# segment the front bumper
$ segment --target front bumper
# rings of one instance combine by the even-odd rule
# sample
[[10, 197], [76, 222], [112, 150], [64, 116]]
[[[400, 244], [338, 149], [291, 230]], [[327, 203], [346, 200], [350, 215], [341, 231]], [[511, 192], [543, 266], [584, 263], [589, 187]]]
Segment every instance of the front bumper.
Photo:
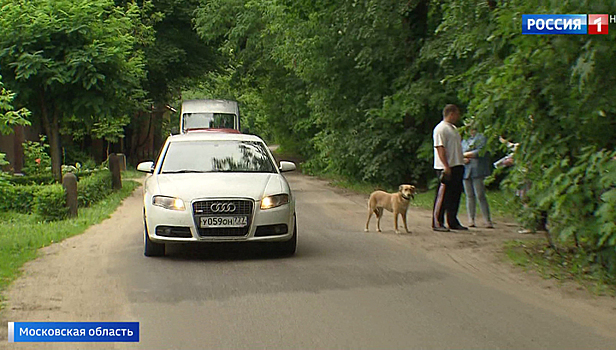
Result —
[[[218, 242], [259, 241], [263, 242], [286, 241], [292, 237], [295, 225], [295, 206], [293, 201], [280, 207], [264, 210], [260, 210], [260, 202], [245, 198], [206, 198], [194, 200], [184, 211], [171, 210], [152, 205], [150, 201], [145, 203], [145, 221], [150, 240], [160, 243], [205, 242]], [[221, 201], [249, 202], [250, 210], [247, 229], [221, 230], [208, 231], [198, 227], [199, 223], [199, 217], [209, 213], [195, 212], [196, 208], [200, 208], [198, 203], [212, 200]]]

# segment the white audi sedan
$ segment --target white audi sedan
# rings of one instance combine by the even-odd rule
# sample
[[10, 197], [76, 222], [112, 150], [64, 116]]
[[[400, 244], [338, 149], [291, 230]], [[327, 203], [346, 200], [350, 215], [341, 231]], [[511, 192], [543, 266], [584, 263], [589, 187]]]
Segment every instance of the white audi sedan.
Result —
[[289, 185], [282, 172], [296, 170], [293, 162], [280, 162], [279, 167], [263, 140], [256, 136], [249, 135], [201, 131], [168, 137], [155, 164], [151, 161], [140, 163], [136, 169], [149, 173], [144, 184], [144, 255], [149, 256], [164, 256], [166, 243], [206, 242], [271, 242], [282, 255], [291, 255], [296, 252], [297, 230], [294, 198]]

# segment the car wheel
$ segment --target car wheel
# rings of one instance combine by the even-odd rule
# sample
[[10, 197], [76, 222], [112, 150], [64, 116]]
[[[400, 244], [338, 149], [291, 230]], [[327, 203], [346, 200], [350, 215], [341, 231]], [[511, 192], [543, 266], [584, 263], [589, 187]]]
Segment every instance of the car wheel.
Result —
[[287, 241], [279, 242], [276, 243], [277, 253], [283, 256], [291, 256], [295, 254], [297, 245], [297, 223], [295, 223], [292, 237], [288, 240]]
[[165, 256], [165, 243], [157, 243], [150, 240], [147, 228], [147, 226], [144, 221], [144, 255], [148, 257], [161, 256]]

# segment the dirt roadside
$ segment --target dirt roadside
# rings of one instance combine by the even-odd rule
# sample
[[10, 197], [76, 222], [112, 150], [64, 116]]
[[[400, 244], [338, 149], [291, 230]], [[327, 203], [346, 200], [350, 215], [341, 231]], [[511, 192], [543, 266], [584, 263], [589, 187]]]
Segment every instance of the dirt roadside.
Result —
[[[142, 196], [140, 186], [125, 200], [111, 217], [98, 224], [91, 227], [83, 234], [69, 238], [39, 250], [39, 257], [23, 266], [21, 276], [3, 293], [5, 298], [0, 315], [2, 322], [0, 329], [0, 349], [32, 348], [32, 344], [10, 344], [6, 341], [8, 333], [7, 322], [26, 321], [56, 322], [85, 321], [132, 321], [128, 309], [129, 304], [117, 278], [109, 273], [109, 254], [122, 246], [123, 236], [109, 232], [122, 232], [141, 224]], [[107, 343], [93, 343], [87, 348], [98, 349], [116, 348], [123, 345]], [[68, 348], [66, 343], [37, 344], [36, 348], [50, 348], [61, 349]]]
[[[526, 302], [551, 311], [562, 316], [573, 318], [579, 323], [593, 327], [602, 335], [616, 338], [616, 298], [611, 296], [599, 296], [592, 293], [577, 283], [567, 281], [563, 282], [552, 279], [546, 279], [536, 272], [523, 270], [513, 265], [504, 254], [504, 243], [513, 240], [546, 240], [542, 234], [518, 234], [519, 225], [509, 219], [497, 218], [494, 222], [495, 228], [491, 229], [481, 227], [471, 228], [467, 231], [435, 232], [431, 229], [432, 212], [415, 207], [409, 207], [407, 217], [410, 234], [403, 233], [398, 235], [393, 232], [392, 213], [386, 212], [381, 222], [383, 237], [407, 246], [420, 249], [428, 258], [458, 271], [475, 277], [483, 284], [500, 290]], [[368, 196], [331, 185], [328, 180], [311, 178], [316, 181], [358, 204], [367, 207]], [[375, 223], [371, 221], [370, 234], [375, 234]], [[465, 224], [465, 216], [459, 215], [460, 221]]]

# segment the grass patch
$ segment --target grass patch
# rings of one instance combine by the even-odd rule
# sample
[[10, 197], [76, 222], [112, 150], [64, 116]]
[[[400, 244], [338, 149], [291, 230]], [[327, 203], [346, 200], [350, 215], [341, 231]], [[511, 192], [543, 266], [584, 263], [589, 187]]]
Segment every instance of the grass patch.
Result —
[[122, 179], [140, 179], [144, 177], [145, 177], [145, 173], [136, 170], [136, 167], [131, 166], [127, 166], [127, 170], [123, 171], [122, 172], [121, 177], [122, 175]]
[[[501, 190], [488, 190], [486, 194], [492, 218], [504, 218], [513, 219], [515, 214], [511, 210], [512, 206], [509, 202], [514, 198], [513, 195]], [[413, 205], [428, 210], [432, 210], [435, 196], [435, 190], [429, 190], [416, 195]], [[463, 193], [460, 200], [460, 208], [459, 213], [466, 215], [467, 211], [465, 194]], [[482, 222], [483, 218], [477, 202], [476, 216], [476, 220]]]
[[544, 240], [517, 240], [505, 242], [505, 254], [513, 264], [520, 267], [526, 271], [536, 271], [545, 279], [554, 279], [560, 282], [575, 282], [595, 295], [603, 295], [616, 296], [616, 278], [608, 275], [600, 266], [594, 264], [593, 259], [583, 252], [573, 246], [563, 247], [557, 251], [549, 247]]
[[364, 182], [355, 182], [344, 179], [326, 175], [321, 175], [318, 177], [328, 180], [332, 186], [346, 189], [351, 191], [368, 195], [375, 190], [393, 191], [392, 189]]
[[38, 249], [72, 236], [83, 233], [89, 227], [102, 221], [110, 216], [127, 196], [129, 196], [140, 183], [130, 180], [125, 180], [121, 190], [113, 193], [106, 198], [88, 208], [79, 208], [78, 218], [52, 222], [43, 222], [39, 216], [32, 214], [23, 214], [12, 212], [6, 212], [0, 213], [0, 291], [4, 290], [19, 274], [19, 269], [28, 261], [36, 258]]
[[[513, 219], [514, 214], [511, 210], [512, 207], [509, 201], [513, 200], [514, 195], [502, 190], [489, 190], [486, 194], [490, 208], [491, 214], [494, 218], [502, 218]], [[346, 179], [329, 175], [320, 175], [319, 177], [323, 178], [329, 181], [332, 186], [347, 189], [351, 191], [368, 195], [375, 190], [383, 190], [389, 192], [394, 192], [398, 189], [394, 187], [389, 188], [364, 182], [350, 181]], [[432, 210], [435, 196], [435, 190], [428, 190], [416, 194], [415, 199], [410, 202], [412, 206], [428, 210]], [[460, 202], [460, 208], [459, 213], [466, 217], [466, 200], [463, 192]], [[481, 222], [482, 218], [481, 213], [479, 208], [477, 208], [477, 219]]]

